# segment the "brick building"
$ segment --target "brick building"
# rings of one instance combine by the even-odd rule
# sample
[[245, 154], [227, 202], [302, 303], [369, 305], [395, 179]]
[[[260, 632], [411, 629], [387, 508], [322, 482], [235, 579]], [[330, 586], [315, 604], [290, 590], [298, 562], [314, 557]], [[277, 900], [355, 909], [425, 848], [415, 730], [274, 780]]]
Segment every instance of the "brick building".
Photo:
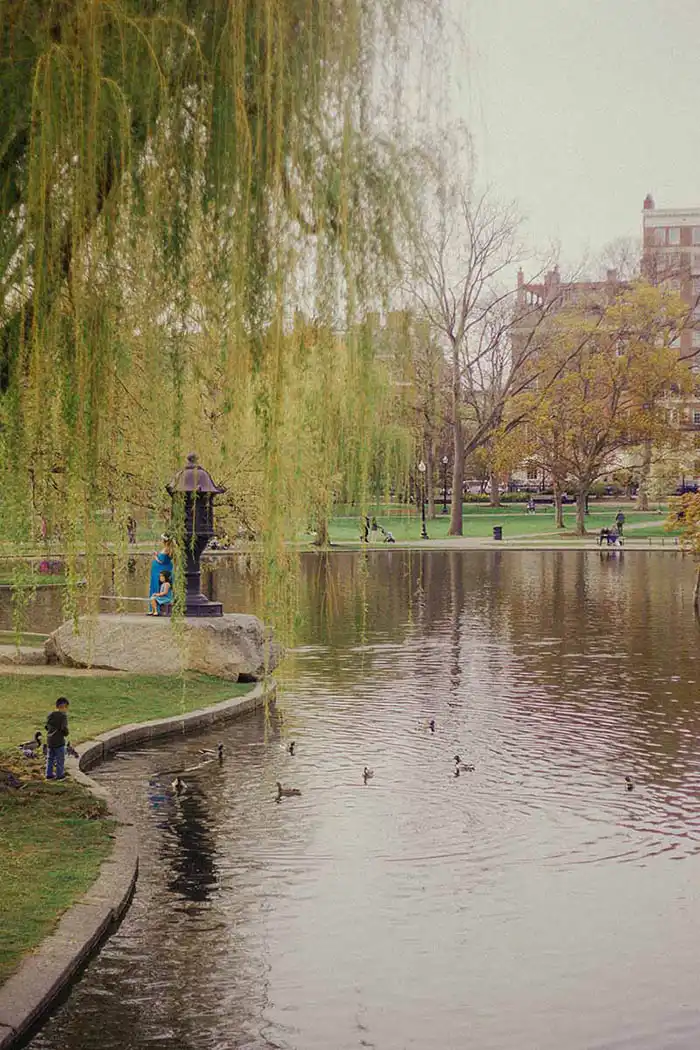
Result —
[[[663, 284], [679, 293], [686, 304], [693, 320], [698, 322], [697, 329], [692, 325], [682, 332], [675, 345], [694, 373], [700, 373], [700, 207], [664, 209], [657, 208], [652, 195], [648, 194], [644, 201], [642, 214], [643, 240], [642, 273], [653, 283]], [[676, 402], [671, 410], [682, 429], [700, 430], [700, 398], [695, 397]]]

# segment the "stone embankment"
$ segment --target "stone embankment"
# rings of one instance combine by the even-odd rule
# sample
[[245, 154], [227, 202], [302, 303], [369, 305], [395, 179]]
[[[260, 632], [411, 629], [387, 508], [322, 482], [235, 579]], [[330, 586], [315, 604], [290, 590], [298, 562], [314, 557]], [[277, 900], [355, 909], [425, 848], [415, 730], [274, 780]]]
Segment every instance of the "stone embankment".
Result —
[[114, 848], [109, 858], [102, 864], [98, 878], [86, 895], [62, 916], [54, 933], [41, 943], [38, 949], [24, 959], [19, 968], [0, 988], [0, 1050], [8, 1050], [19, 1045], [44, 1018], [84, 965], [116, 927], [131, 901], [138, 875], [138, 845], [136, 831], [123, 809], [104, 786], [96, 782], [86, 773], [117, 751], [165, 737], [177, 736], [216, 725], [259, 707], [274, 697], [274, 685], [261, 681], [248, 694], [184, 715], [139, 724], [127, 725], [103, 734], [79, 747], [79, 757], [68, 761], [70, 774], [106, 803], [111, 814], [116, 820]]

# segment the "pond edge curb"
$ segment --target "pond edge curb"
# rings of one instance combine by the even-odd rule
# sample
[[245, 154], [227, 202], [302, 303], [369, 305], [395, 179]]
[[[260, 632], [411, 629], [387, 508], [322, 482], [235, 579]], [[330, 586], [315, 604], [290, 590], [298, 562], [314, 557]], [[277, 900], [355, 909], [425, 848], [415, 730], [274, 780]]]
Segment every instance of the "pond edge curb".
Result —
[[106, 732], [79, 747], [79, 757], [67, 760], [67, 767], [73, 779], [107, 804], [110, 815], [116, 819], [113, 848], [100, 867], [98, 876], [86, 893], [62, 915], [55, 930], [30, 954], [23, 959], [17, 971], [0, 986], [0, 1050], [9, 1050], [20, 1045], [42, 1022], [85, 965], [97, 952], [103, 943], [116, 929], [132, 900], [137, 880], [139, 860], [137, 832], [121, 803], [87, 773], [115, 752], [149, 741], [207, 728], [258, 708], [275, 696], [276, 684], [270, 680], [262, 680], [249, 693], [186, 714], [135, 724], [128, 724]]

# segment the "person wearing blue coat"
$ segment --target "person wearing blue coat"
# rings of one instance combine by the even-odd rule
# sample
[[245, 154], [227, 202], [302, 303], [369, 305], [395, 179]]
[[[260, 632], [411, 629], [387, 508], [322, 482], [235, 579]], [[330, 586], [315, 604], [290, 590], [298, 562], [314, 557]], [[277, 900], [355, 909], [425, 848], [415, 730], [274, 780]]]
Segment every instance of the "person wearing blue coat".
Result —
[[173, 568], [172, 554], [173, 552], [171, 537], [164, 533], [161, 537], [163, 541], [163, 550], [160, 552], [154, 552], [150, 573], [149, 599], [160, 591], [160, 574], [163, 572], [168, 572], [172, 578]]

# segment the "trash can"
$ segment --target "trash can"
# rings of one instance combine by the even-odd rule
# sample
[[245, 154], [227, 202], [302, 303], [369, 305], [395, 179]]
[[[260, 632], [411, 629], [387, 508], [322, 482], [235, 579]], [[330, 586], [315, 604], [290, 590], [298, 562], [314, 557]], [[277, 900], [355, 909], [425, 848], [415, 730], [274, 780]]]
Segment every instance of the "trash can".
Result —
[[497, 541], [502, 541], [502, 531], [503, 527], [499, 525], [500, 526], [493, 526], [493, 539]]

